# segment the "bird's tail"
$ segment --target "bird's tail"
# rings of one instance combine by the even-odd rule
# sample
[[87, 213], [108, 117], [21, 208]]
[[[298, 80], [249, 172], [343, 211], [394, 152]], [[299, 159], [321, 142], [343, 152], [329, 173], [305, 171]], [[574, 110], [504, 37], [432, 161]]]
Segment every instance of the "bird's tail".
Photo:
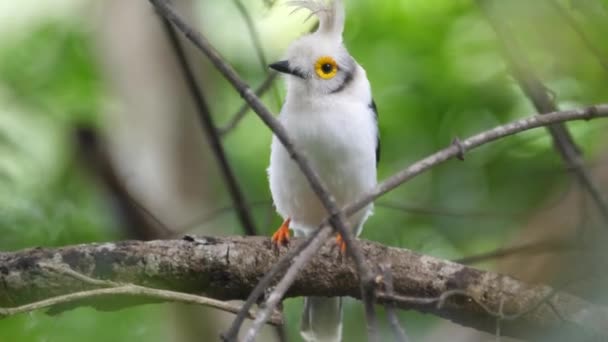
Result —
[[304, 297], [304, 309], [301, 322], [300, 332], [305, 341], [310, 342], [337, 342], [341, 341], [342, 333], [342, 297]]

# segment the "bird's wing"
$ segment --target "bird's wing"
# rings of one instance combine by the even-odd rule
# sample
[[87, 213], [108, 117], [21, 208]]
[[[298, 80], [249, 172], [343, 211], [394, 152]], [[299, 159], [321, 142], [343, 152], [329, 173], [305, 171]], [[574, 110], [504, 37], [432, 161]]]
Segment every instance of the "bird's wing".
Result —
[[376, 104], [373, 98], [369, 106], [373, 113], [376, 124], [376, 138], [377, 136], [376, 143], [376, 165], [380, 161], [381, 149], [380, 139], [380, 135], [378, 121], [378, 113]]

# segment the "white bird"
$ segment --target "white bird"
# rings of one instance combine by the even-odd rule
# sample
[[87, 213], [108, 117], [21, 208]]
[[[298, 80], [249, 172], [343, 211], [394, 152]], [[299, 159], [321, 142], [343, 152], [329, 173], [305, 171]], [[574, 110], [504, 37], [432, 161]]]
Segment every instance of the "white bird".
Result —
[[[312, 0], [288, 1], [292, 5], [309, 10], [319, 18], [319, 27], [316, 32], [302, 37], [291, 43], [284, 60], [271, 64], [270, 67], [286, 75], [287, 93], [279, 118], [296, 145], [303, 153], [341, 207], [349, 203], [376, 186], [376, 165], [379, 159], [379, 138], [376, 108], [365, 71], [350, 55], [343, 44], [343, 34], [345, 14], [341, 0], [335, 0], [329, 3]], [[296, 236], [305, 236], [313, 232], [328, 215], [326, 210], [310, 186], [306, 178], [275, 135], [271, 147], [270, 165], [268, 169], [270, 188], [276, 209], [285, 221], [273, 236], [273, 243], [282, 244], [288, 240], [290, 228], [294, 230]], [[301, 334], [306, 341], [340, 341], [342, 332], [342, 307], [341, 298], [307, 297], [301, 323]], [[357, 236], [361, 231], [364, 223], [372, 212], [374, 205], [370, 204], [349, 218], [349, 223]]]

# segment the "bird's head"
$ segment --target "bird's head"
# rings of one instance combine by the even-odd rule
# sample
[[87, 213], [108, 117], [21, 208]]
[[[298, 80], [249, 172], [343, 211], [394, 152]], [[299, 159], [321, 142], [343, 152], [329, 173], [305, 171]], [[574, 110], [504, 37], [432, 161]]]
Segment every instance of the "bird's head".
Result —
[[295, 6], [299, 9], [307, 9], [319, 18], [319, 27], [314, 33], [306, 35], [291, 43], [284, 59], [269, 65], [270, 68], [287, 75], [288, 93], [307, 94], [314, 96], [319, 96], [337, 93], [344, 89], [355, 79], [358, 65], [343, 45], [342, 34], [344, 27], [345, 14], [343, 5], [341, 0], [334, 0], [327, 4], [322, 0], [302, 0], [300, 1], [289, 1], [288, 4]]

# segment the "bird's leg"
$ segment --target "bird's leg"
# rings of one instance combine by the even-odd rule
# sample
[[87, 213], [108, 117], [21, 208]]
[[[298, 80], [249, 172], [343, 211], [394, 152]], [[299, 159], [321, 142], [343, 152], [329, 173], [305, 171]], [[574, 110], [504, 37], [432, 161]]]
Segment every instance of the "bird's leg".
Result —
[[346, 251], [346, 244], [344, 240], [340, 233], [338, 233], [336, 237], [336, 242], [340, 249], [341, 256], [342, 255], [344, 255]]
[[289, 226], [291, 219], [287, 218], [272, 236], [271, 240], [272, 240], [273, 245], [277, 246], [284, 245], [288, 244], [290, 236], [289, 230]]

